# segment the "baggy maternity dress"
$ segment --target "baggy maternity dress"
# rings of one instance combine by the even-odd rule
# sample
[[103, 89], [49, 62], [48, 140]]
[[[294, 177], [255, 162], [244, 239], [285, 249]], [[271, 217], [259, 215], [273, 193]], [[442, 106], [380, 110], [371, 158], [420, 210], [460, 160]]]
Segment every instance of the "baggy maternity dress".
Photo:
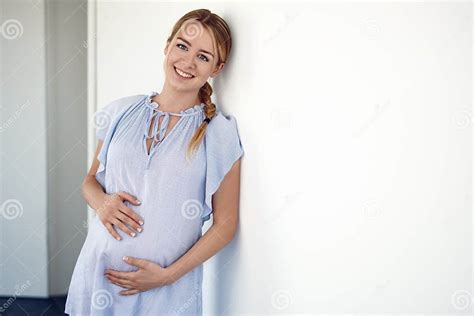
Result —
[[[160, 111], [157, 103], [151, 100], [158, 93], [153, 91], [149, 94], [128, 96], [115, 100], [96, 113], [96, 137], [103, 140], [103, 145], [98, 157], [100, 164], [95, 177], [107, 194], [124, 191], [138, 198], [142, 203], [137, 207], [126, 200], [125, 204], [144, 219], [143, 232], [133, 237], [116, 228], [123, 240], [118, 241], [111, 235], [97, 216], [90, 223], [86, 239], [73, 272], [64, 312], [71, 315], [202, 315], [202, 294], [203, 264], [199, 265], [172, 284], [156, 288], [130, 296], [124, 296], [117, 294], [126, 289], [111, 283], [104, 275], [106, 269], [121, 271], [135, 271], [139, 269], [123, 261], [122, 256], [130, 256], [152, 261], [166, 268], [187, 252], [202, 237], [202, 226], [212, 212], [212, 196], [231, 167], [244, 153], [238, 132], [235, 117], [225, 116], [219, 110], [209, 124], [199, 149], [187, 160], [185, 152], [193, 134], [205, 118], [203, 110], [204, 104], [196, 105], [178, 113]], [[171, 115], [180, 116], [179, 120], [164, 138]], [[153, 142], [149, 154], [146, 145], [147, 136], [161, 143]], [[163, 116], [161, 126], [159, 126], [160, 116]], [[151, 122], [154, 126], [150, 134]]]

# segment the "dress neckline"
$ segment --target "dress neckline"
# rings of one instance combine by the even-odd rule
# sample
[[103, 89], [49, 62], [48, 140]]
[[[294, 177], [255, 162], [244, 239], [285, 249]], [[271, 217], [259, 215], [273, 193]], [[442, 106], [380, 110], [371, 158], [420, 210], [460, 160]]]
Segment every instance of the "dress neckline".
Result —
[[202, 112], [205, 105], [202, 101], [200, 104], [198, 104], [194, 105], [184, 110], [179, 111], [181, 112], [175, 112], [158, 110], [160, 105], [156, 102], [151, 99], [155, 96], [160, 94], [159, 93], [155, 91], [151, 91], [147, 96], [145, 99], [145, 104], [150, 108], [157, 112], [164, 113], [171, 115], [181, 116], [192, 115]]

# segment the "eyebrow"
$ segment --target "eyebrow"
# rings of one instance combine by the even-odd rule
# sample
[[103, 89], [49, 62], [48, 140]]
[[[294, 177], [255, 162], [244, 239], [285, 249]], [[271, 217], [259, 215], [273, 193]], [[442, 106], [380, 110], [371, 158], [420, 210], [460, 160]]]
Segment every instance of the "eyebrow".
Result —
[[[187, 45], [192, 46], [188, 41], [181, 37], [177, 37], [177, 39], [181, 40], [187, 44]], [[211, 53], [205, 50], [201, 49], [199, 50], [210, 55], [213, 57], [215, 56]]]

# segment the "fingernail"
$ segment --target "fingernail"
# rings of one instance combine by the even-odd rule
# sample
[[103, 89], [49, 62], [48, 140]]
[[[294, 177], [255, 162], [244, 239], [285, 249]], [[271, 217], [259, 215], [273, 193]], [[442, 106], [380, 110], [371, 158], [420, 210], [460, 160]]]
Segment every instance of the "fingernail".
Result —
[[116, 237], [116, 239], [120, 241], [122, 239], [120, 237]]
[[142, 233], [140, 232], [142, 232], [142, 228], [139, 227], [137, 228], [138, 232]]
[[137, 235], [135, 234], [137, 233], [133, 232], [130, 234], [134, 237]]
[[128, 259], [127, 255], [126, 257], [125, 255], [123, 258], [124, 261], [127, 261]]
[[137, 199], [136, 201], [140, 206], [141, 203], [142, 202]]
[[144, 222], [140, 220], [139, 223], [141, 225], [145, 224], [144, 223]]

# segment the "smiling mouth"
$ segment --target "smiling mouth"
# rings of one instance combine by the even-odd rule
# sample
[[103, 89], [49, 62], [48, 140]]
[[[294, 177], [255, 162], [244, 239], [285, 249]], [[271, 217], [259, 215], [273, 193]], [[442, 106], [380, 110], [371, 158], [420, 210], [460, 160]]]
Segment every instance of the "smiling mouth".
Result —
[[184, 79], [191, 79], [195, 77], [196, 76], [192, 75], [186, 73], [179, 69], [179, 70], [174, 66], [175, 73], [180, 77]]

